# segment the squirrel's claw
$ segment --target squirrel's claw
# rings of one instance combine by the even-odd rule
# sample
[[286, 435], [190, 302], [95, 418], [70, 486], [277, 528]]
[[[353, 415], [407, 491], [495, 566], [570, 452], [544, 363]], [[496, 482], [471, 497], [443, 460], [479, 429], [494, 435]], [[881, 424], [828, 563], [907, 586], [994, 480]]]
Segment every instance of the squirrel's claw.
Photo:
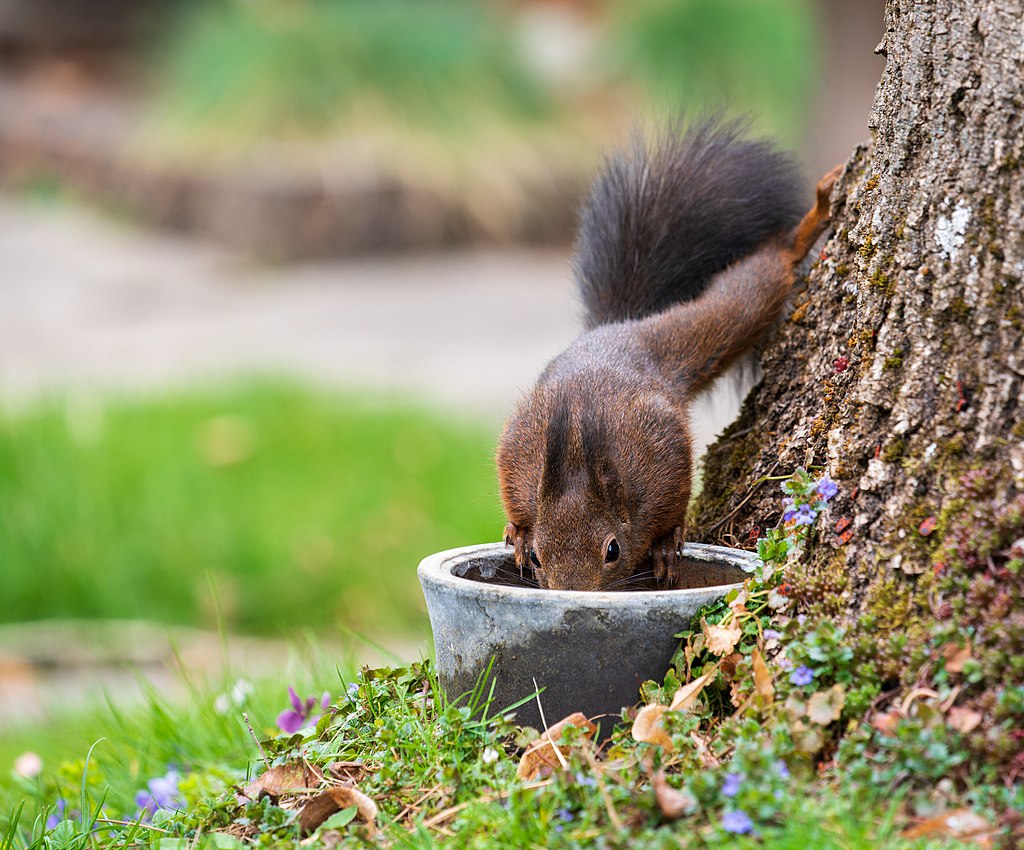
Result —
[[515, 563], [522, 577], [529, 562], [529, 555], [531, 544], [528, 532], [509, 521], [505, 527], [504, 538], [505, 545], [513, 547]]
[[652, 557], [654, 578], [661, 584], [669, 588], [675, 587], [682, 578], [683, 562], [684, 530], [682, 526], [676, 526], [671, 532], [652, 544]]

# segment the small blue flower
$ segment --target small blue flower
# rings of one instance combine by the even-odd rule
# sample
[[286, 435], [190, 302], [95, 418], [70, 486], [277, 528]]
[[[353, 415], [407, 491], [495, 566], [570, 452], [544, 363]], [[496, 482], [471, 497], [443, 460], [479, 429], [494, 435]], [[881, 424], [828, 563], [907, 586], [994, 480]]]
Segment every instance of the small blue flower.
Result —
[[586, 775], [581, 772], [577, 772], [574, 776], [576, 783], [581, 786], [593, 788], [598, 786], [596, 777]]
[[778, 759], [774, 765], [775, 769], [778, 776], [783, 779], [790, 779], [791, 774], [784, 760]]
[[813, 670], [805, 665], [802, 665], [790, 674], [790, 680], [794, 685], [803, 686], [810, 684], [814, 678], [815, 674]]
[[809, 504], [803, 504], [798, 507], [789, 520], [796, 526], [804, 525], [809, 526], [813, 524], [817, 516], [817, 512]]
[[359, 683], [353, 682], [348, 685], [346, 690], [346, 694], [349, 700], [354, 702], [357, 700], [359, 691]]
[[563, 807], [556, 812], [556, 815], [561, 821], [566, 822], [572, 821], [574, 816], [572, 811], [567, 807]]
[[731, 798], [736, 796], [741, 789], [743, 775], [739, 773], [731, 772], [727, 774], [722, 786], [721, 792], [723, 796]]
[[781, 639], [782, 635], [780, 631], [773, 629], [764, 629], [763, 636], [765, 640], [777, 640]]
[[65, 818], [65, 814], [67, 807], [67, 802], [62, 798], [58, 798], [55, 803], [53, 812], [48, 816], [45, 826], [47, 830], [53, 829]]
[[721, 823], [723, 829], [727, 832], [737, 834], [745, 834], [753, 831], [753, 823], [749, 816], [744, 812], [740, 810], [724, 812]]
[[152, 779], [147, 783], [147, 790], [138, 791], [134, 802], [140, 809], [140, 813], [144, 821], [149, 822], [158, 809], [177, 811], [184, 808], [184, 802], [180, 796], [178, 787], [179, 773], [171, 769], [165, 776]]
[[825, 502], [827, 502], [838, 493], [838, 487], [832, 479], [827, 474], [818, 481], [816, 489], [818, 496]]

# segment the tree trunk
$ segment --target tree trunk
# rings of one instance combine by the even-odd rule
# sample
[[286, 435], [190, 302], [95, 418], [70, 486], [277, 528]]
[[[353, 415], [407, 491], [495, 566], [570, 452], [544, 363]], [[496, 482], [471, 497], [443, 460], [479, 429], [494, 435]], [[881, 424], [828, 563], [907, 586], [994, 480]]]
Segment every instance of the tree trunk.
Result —
[[[1024, 75], [1024, 4], [1019, 0], [888, 0], [882, 50], [887, 61], [871, 113], [872, 144], [854, 152], [833, 195], [833, 233], [795, 302], [792, 316], [763, 353], [764, 380], [748, 396], [739, 419], [709, 451], [693, 528], [706, 541], [751, 547], [760, 528], [776, 525], [782, 515], [778, 482], [764, 479], [805, 467], [828, 471], [842, 488], [806, 557], [802, 602], [853, 623], [860, 614], [875, 612], [892, 629], [950, 614], [948, 605], [923, 592], [946, 569], [949, 546], [961, 546], [979, 521], [979, 500], [996, 512], [1024, 494]], [[1007, 538], [1024, 537], [1024, 520], [1001, 514], [997, 546], [1006, 557], [993, 559], [976, 541], [976, 555], [995, 569], [1007, 561]], [[1022, 618], [1018, 586], [1014, 611]]]

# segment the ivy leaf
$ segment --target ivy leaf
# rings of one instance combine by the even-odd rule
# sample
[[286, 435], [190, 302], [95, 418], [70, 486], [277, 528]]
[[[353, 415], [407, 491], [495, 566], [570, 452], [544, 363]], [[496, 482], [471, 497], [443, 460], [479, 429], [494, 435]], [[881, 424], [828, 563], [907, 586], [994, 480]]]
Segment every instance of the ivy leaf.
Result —
[[807, 705], [807, 717], [811, 722], [820, 726], [827, 726], [834, 721], [839, 719], [845, 704], [845, 690], [841, 684], [835, 684], [829, 690], [816, 692], [809, 699]]

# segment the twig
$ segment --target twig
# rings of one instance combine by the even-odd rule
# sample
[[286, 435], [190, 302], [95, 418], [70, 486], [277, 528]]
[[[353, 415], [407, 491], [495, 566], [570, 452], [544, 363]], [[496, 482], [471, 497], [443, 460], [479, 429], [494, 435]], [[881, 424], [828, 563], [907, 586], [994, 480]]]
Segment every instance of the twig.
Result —
[[261, 753], [264, 763], [269, 770], [271, 766], [270, 760], [262, 744], [256, 735], [250, 722], [247, 712], [242, 712], [242, 716], [251, 737], [252, 737]]
[[750, 489], [747, 494], [736, 507], [708, 529], [706, 533], [712, 533], [732, 517], [748, 502], [759, 487], [768, 480], [778, 467], [780, 463], [776, 462], [768, 472], [768, 474], [758, 479]]
[[137, 821], [131, 821], [97, 817], [95, 822], [111, 825], [130, 827], [134, 826], [143, 828], [150, 831], [159, 832], [164, 834], [171, 835], [170, 831]]
[[503, 799], [509, 796], [516, 790], [532, 790], [548, 786], [554, 782], [553, 777], [538, 782], [524, 785], [517, 789], [512, 789], [486, 794], [474, 800], [465, 801], [442, 811], [434, 815], [423, 822], [423, 826], [427, 828], [434, 828], [459, 812], [476, 803], [488, 803]]
[[401, 821], [405, 816], [413, 811], [417, 811], [420, 804], [424, 802], [444, 787], [443, 783], [439, 783], [423, 794], [413, 802], [406, 805], [395, 818], [396, 821]]

